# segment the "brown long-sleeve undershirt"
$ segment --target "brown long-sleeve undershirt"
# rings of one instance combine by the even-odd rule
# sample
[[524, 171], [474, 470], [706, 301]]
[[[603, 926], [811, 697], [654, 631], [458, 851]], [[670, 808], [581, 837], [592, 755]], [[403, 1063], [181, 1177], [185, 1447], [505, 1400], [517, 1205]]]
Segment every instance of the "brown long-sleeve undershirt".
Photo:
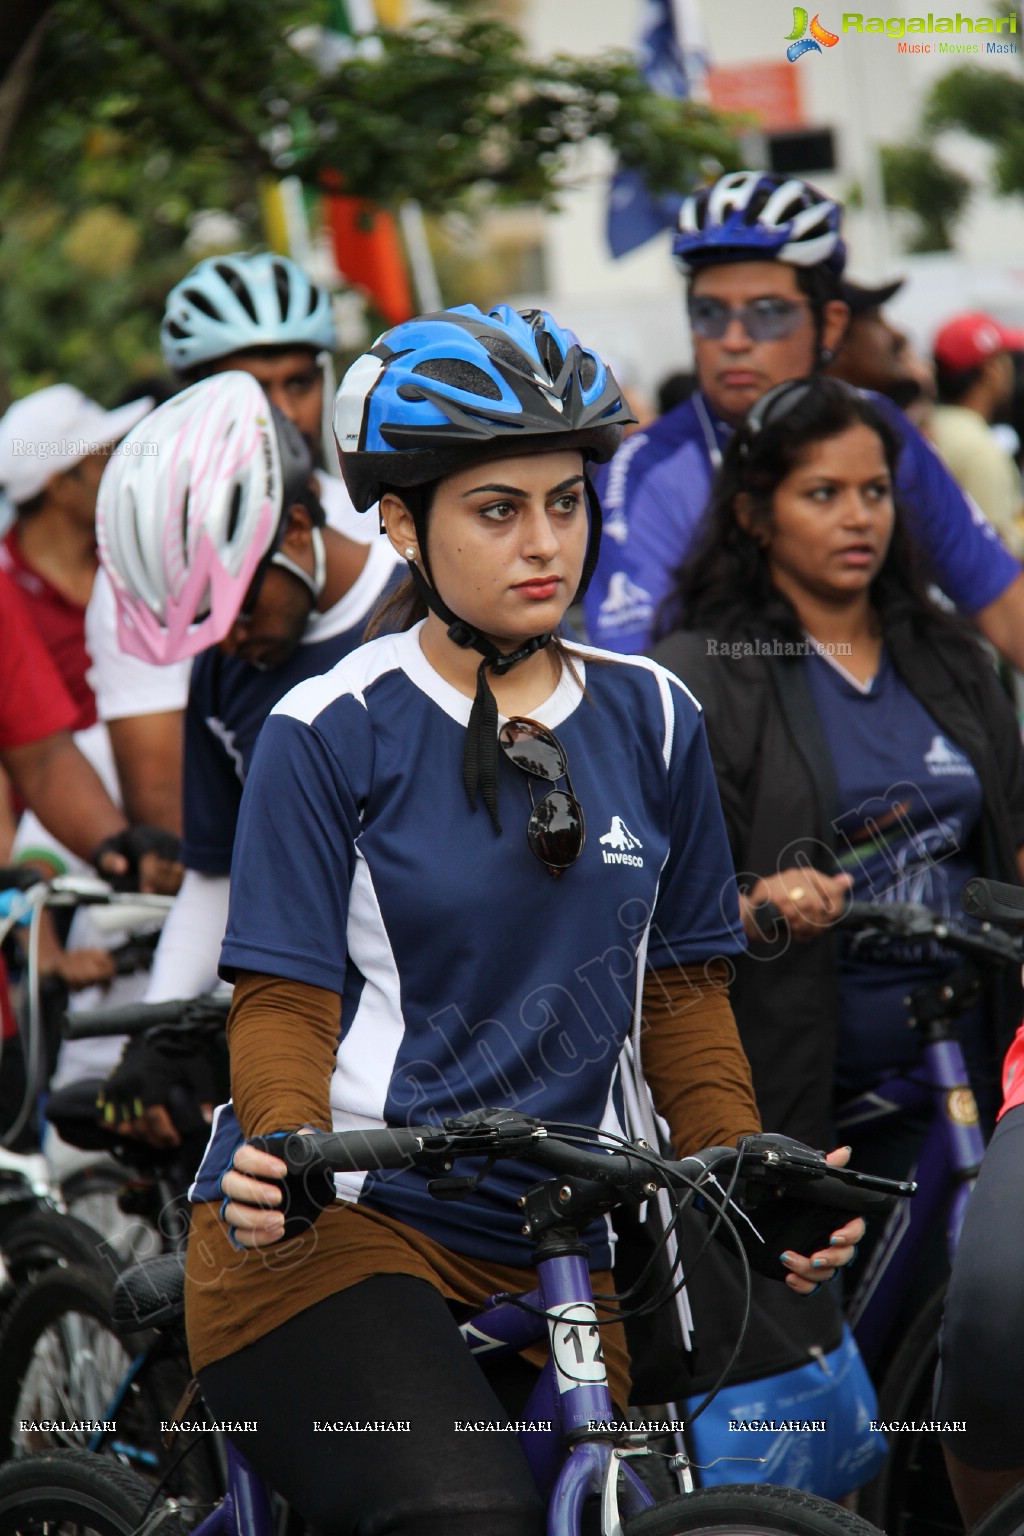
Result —
[[[240, 1253], [230, 1246], [215, 1204], [196, 1208], [187, 1266], [189, 1342], [195, 1369], [240, 1349], [326, 1296], [379, 1273], [406, 1273], [425, 1278], [449, 1298], [479, 1306], [496, 1291], [528, 1289], [533, 1282], [531, 1272], [449, 1253], [432, 1239], [368, 1208], [340, 1203], [325, 1214], [307, 1236], [272, 1249]], [[669, 1124], [678, 1155], [712, 1144], [729, 1144], [760, 1126], [750, 1078], [729, 1004], [724, 961], [647, 973], [643, 1008], [642, 1062], [656, 1105]], [[330, 1129], [329, 1087], [340, 1030], [340, 998], [323, 988], [245, 972], [238, 979], [228, 1025], [234, 1108], [246, 1137], [306, 1126]], [[615, 1401], [626, 1402], [627, 1357], [619, 1326], [604, 1331], [604, 1346]], [[611, 1290], [611, 1276], [594, 1275], [595, 1291]]]

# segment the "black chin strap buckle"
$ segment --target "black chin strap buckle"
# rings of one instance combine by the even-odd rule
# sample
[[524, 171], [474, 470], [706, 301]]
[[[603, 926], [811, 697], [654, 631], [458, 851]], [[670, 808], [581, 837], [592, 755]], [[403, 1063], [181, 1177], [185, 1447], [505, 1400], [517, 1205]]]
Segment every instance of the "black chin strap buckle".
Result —
[[449, 638], [458, 646], [465, 649], [473, 648], [479, 638], [476, 631], [467, 624], [461, 620], [457, 620], [449, 626], [447, 633]]
[[496, 676], [502, 676], [513, 667], [547, 645], [551, 639], [551, 633], [545, 633], [531, 638], [515, 651], [507, 655], [497, 655], [490, 663], [491, 669]]

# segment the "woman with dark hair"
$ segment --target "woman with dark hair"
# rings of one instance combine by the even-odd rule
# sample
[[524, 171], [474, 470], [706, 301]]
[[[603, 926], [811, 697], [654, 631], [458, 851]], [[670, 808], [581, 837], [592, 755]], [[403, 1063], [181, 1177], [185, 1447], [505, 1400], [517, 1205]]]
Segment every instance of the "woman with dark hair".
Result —
[[[909, 1063], [916, 1051], [903, 1000], [910, 986], [950, 968], [940, 956], [893, 949], [874, 963], [852, 957], [831, 927], [849, 897], [880, 902], [914, 900], [956, 915], [963, 885], [974, 874], [1018, 880], [1024, 836], [1024, 776], [1017, 722], [986, 658], [967, 630], [931, 598], [891, 492], [899, 444], [871, 402], [838, 381], [814, 379], [781, 384], [758, 401], [728, 447], [696, 553], [680, 571], [664, 612], [657, 659], [685, 678], [701, 701], [731, 841], [750, 951], [736, 958], [731, 994], [764, 1121], [816, 1145], [828, 1145], [835, 1096], [849, 1097]], [[1007, 976], [961, 1022], [961, 1037], [983, 1114], [994, 1109], [997, 1063], [1020, 1017], [1020, 982]], [[858, 1135], [857, 1162], [912, 1156], [917, 1130], [907, 1125], [887, 1157], [867, 1133]], [[755, 910], [770, 900], [785, 919], [768, 942]]]

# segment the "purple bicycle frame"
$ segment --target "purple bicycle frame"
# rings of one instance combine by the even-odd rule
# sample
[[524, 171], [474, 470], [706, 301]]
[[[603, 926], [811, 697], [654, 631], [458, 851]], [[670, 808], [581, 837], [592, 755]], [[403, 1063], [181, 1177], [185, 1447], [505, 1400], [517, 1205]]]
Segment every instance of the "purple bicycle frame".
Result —
[[[602, 1499], [603, 1529], [613, 1529], [616, 1513], [631, 1517], [656, 1501], [624, 1457], [638, 1452], [640, 1444], [622, 1446], [623, 1434], [592, 1427], [613, 1423], [615, 1415], [608, 1388], [589, 1272], [583, 1257], [557, 1256], [537, 1261], [538, 1288], [513, 1303], [496, 1298], [460, 1328], [468, 1346], [475, 1356], [515, 1351], [548, 1335], [552, 1350], [524, 1411], [524, 1424], [538, 1426], [518, 1433], [540, 1494], [548, 1499], [547, 1536], [579, 1536], [584, 1501], [591, 1496]], [[228, 1494], [196, 1529], [191, 1536], [274, 1536], [273, 1514], [267, 1486], [228, 1441]]]
[[[893, 1077], [853, 1103], [877, 1106], [871, 1120], [888, 1119], [932, 1103], [936, 1109], [912, 1176], [919, 1181], [915, 1198], [897, 1203], [846, 1311], [858, 1346], [869, 1368], [877, 1362], [907, 1291], [908, 1283], [932, 1228], [944, 1204], [949, 1203], [946, 1226], [947, 1248], [952, 1260], [985, 1144], [970, 1090], [961, 1046], [956, 1038], [932, 1038], [923, 1045], [921, 1065], [911, 1077]], [[855, 1135], [856, 1120], [844, 1116], [841, 1121], [844, 1131]], [[885, 1107], [882, 1114], [876, 1112], [880, 1100]]]

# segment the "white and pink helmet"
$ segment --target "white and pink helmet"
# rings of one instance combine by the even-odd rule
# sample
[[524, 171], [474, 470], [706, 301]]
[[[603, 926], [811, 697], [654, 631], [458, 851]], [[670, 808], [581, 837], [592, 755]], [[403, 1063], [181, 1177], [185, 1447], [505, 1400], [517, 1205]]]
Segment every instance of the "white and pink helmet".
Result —
[[166, 663], [192, 656], [225, 638], [262, 563], [272, 557], [285, 525], [284, 511], [303, 496], [313, 467], [307, 447], [293, 425], [272, 409], [260, 385], [248, 373], [233, 371], [214, 375], [180, 392], [151, 413], [122, 441], [103, 474], [97, 504], [98, 554], [111, 580], [117, 600], [119, 644], [124, 651], [151, 662]]

